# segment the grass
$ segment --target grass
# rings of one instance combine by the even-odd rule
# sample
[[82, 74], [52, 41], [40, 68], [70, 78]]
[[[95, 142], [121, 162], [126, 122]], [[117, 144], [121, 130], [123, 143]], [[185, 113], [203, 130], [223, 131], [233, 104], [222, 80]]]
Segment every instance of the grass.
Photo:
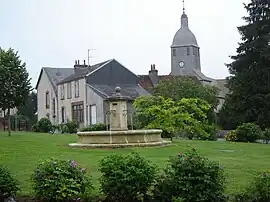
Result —
[[[76, 142], [76, 135], [56, 135], [16, 132], [12, 133], [12, 137], [8, 137], [7, 133], [0, 132], [0, 164], [7, 165], [19, 181], [21, 186], [22, 191], [19, 195], [27, 195], [31, 194], [31, 184], [30, 177], [35, 167], [41, 159], [55, 157], [60, 159], [75, 160], [84, 167], [86, 167], [93, 177], [94, 184], [98, 186], [98, 179], [99, 175], [98, 168], [98, 161], [104, 157], [112, 153], [126, 153], [134, 150], [139, 152], [143, 156], [150, 160], [161, 168], [165, 166], [170, 156], [177, 155], [178, 152], [184, 152], [191, 146], [199, 149], [201, 154], [212, 160], [218, 160], [225, 170], [227, 175], [227, 193], [230, 194], [234, 193], [245, 187], [256, 173], [262, 171], [269, 169], [270, 165], [269, 157], [270, 151], [270, 145], [246, 143], [235, 143], [216, 141], [218, 142], [197, 141], [179, 140], [174, 142], [171, 146], [165, 147], [139, 148], [115, 149], [85, 149], [71, 148], [67, 147], [68, 143]], [[225, 152], [219, 150], [235, 150], [235, 152]]]

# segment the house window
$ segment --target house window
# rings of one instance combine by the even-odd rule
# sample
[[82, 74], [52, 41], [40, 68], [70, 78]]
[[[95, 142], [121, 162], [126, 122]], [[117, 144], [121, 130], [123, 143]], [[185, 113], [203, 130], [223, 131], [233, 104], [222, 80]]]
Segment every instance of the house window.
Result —
[[193, 48], [193, 55], [197, 55], [196, 52], [196, 48], [194, 46]]
[[53, 115], [57, 114], [56, 113], [56, 107], [55, 98], [53, 98]]
[[173, 51], [172, 54], [174, 58], [176, 55], [176, 49], [171, 50]]
[[68, 83], [67, 84], [67, 97], [68, 99], [72, 98], [72, 93], [71, 82], [70, 82]]
[[79, 97], [79, 81], [75, 81], [75, 96], [76, 98]]
[[64, 84], [60, 86], [60, 93], [61, 99], [64, 99], [65, 97]]
[[187, 55], [190, 55], [190, 47], [187, 47]]
[[49, 91], [47, 91], [45, 96], [46, 102], [46, 107], [45, 105], [46, 109], [48, 109], [50, 108], [50, 100]]
[[84, 110], [83, 103], [79, 104], [72, 104], [72, 118], [75, 122], [80, 123], [84, 122]]
[[90, 108], [90, 125], [93, 125], [97, 123], [97, 118], [96, 105], [91, 105], [89, 106]]
[[63, 124], [65, 121], [65, 108], [63, 106], [61, 109], [61, 120]]

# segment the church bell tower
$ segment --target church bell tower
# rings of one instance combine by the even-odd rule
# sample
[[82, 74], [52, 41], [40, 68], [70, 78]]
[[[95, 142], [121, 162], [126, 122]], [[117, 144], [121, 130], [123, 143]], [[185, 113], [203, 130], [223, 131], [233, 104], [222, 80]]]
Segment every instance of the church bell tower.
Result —
[[195, 36], [189, 28], [188, 17], [185, 12], [185, 7], [184, 0], [183, 1], [183, 12], [181, 18], [181, 27], [176, 33], [174, 37], [173, 42], [171, 46], [171, 75], [176, 75], [174, 76], [183, 75], [194, 75], [194, 71], [199, 72], [201, 72], [200, 55], [200, 49], [199, 47]]

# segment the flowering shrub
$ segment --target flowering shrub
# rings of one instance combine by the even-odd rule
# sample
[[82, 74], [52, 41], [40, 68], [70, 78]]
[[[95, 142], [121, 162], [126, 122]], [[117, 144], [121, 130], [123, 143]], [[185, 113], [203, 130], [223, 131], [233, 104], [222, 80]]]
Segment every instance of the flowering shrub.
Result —
[[246, 189], [244, 192], [235, 196], [234, 201], [241, 202], [266, 202], [270, 201], [270, 172], [263, 172], [254, 178], [254, 179]]
[[4, 200], [3, 199], [16, 194], [17, 191], [19, 191], [18, 183], [17, 182], [11, 174], [8, 169], [8, 168], [2, 165], [0, 165], [0, 200]]
[[157, 179], [153, 193], [155, 201], [170, 202], [173, 198], [181, 201], [190, 202], [202, 201], [207, 202], [221, 202], [225, 201], [224, 192], [224, 187], [225, 178], [223, 169], [221, 169], [218, 163], [207, 159], [199, 155], [199, 153], [194, 149], [183, 154], [179, 152], [176, 157], [170, 159], [168, 166], [164, 170], [164, 171]]
[[108, 156], [101, 160], [100, 165], [101, 179], [100, 177], [101, 189], [106, 196], [108, 201], [134, 201], [143, 199], [147, 196], [147, 192], [154, 181], [157, 172], [156, 167], [144, 158], [135, 153], [125, 155], [115, 154]]
[[47, 160], [40, 163], [35, 170], [33, 175], [34, 189], [36, 196], [43, 199], [50, 201], [67, 201], [76, 200], [83, 195], [88, 188], [92, 188], [92, 184], [91, 184], [89, 176], [87, 176], [86, 169], [82, 168], [74, 161], [59, 160], [51, 159], [52, 160]]
[[226, 141], [230, 141], [234, 142], [238, 139], [237, 138], [235, 130], [233, 130], [231, 131], [225, 135], [225, 139]]

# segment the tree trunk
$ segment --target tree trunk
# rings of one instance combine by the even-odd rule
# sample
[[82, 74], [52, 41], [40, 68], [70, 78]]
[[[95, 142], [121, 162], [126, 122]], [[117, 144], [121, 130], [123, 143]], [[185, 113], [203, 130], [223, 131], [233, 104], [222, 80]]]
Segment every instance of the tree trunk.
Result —
[[11, 121], [10, 112], [10, 108], [8, 108], [8, 135], [11, 136]]

